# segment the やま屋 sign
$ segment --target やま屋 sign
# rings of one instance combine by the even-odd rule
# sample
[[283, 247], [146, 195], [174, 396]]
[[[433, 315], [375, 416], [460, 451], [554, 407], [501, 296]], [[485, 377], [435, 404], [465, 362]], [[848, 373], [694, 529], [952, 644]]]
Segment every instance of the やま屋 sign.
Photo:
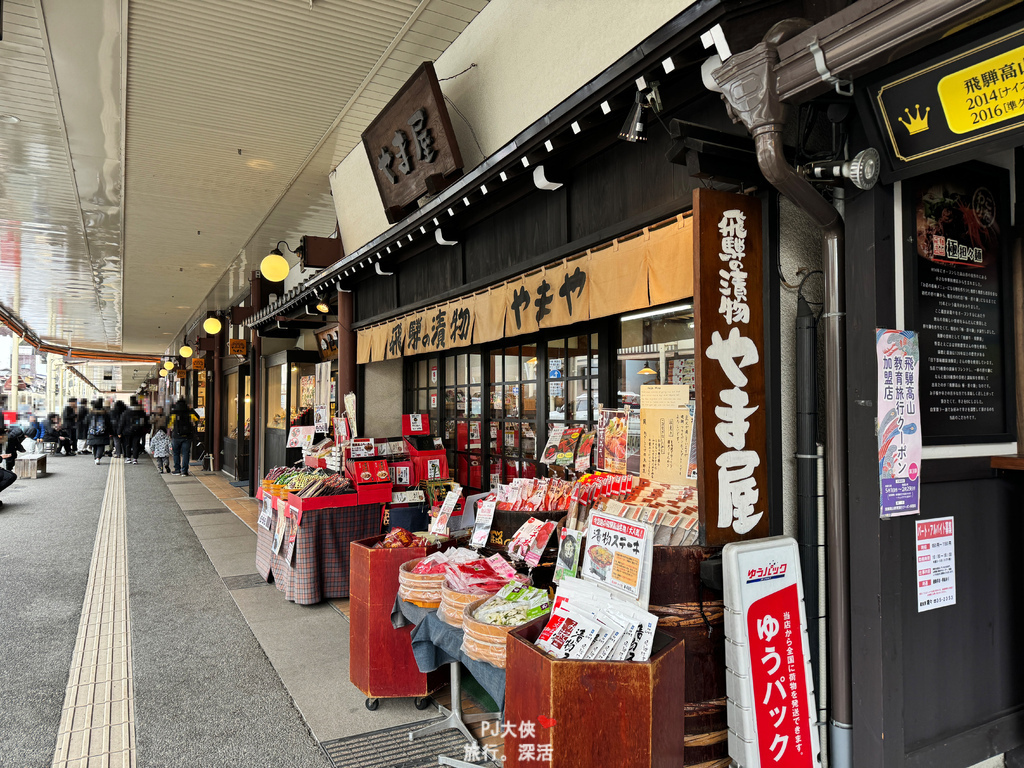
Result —
[[763, 537], [768, 534], [764, 349], [762, 274], [761, 202], [757, 198], [702, 188], [694, 192], [694, 277], [696, 377], [698, 482], [702, 545], [718, 546], [731, 541]]
[[431, 62], [424, 62], [361, 135], [388, 219], [393, 223], [404, 217], [406, 208], [427, 193], [437, 194], [462, 167], [462, 159], [440, 87]]

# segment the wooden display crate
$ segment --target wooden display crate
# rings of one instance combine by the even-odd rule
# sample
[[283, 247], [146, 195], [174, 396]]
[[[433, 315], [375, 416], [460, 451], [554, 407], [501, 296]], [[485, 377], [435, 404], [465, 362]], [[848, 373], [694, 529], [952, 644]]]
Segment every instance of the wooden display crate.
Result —
[[350, 543], [350, 681], [369, 699], [400, 697], [424, 697], [442, 687], [447, 680], [446, 669], [424, 674], [418, 670], [411, 646], [411, 625], [396, 630], [391, 624], [391, 613], [398, 590], [398, 570], [402, 564], [412, 559], [421, 558], [437, 550], [437, 546], [387, 549], [373, 549], [374, 544], [384, 539], [382, 535]]
[[[545, 766], [563, 768], [591, 768], [600, 764], [622, 768], [676, 768], [683, 765], [684, 738], [685, 666], [684, 642], [660, 634], [654, 645], [658, 649], [647, 662], [559, 661], [532, 645], [545, 625], [546, 617], [510, 631], [507, 642], [505, 721], [517, 727], [505, 740], [506, 766]], [[534, 723], [533, 735], [524, 735], [518, 727], [521, 722]], [[522, 744], [526, 751], [521, 761]]]

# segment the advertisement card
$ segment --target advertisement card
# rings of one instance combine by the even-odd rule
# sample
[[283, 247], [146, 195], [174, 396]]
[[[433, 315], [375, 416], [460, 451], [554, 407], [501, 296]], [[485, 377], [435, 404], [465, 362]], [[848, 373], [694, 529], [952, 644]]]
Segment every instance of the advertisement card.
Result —
[[[684, 485], [692, 482], [687, 478], [693, 430], [693, 419], [688, 407], [659, 409], [643, 407], [640, 411], [640, 477], [671, 485]], [[657, 389], [676, 389], [672, 387], [661, 387]]]
[[345, 415], [349, 422], [349, 427], [350, 437], [353, 438], [358, 435], [356, 424], [357, 424], [357, 410], [356, 397], [353, 391], [345, 394], [344, 399]]
[[553, 581], [558, 583], [567, 578], [575, 577], [578, 569], [581, 552], [582, 538], [584, 532], [563, 528], [560, 535], [560, 541]]
[[565, 431], [565, 427], [557, 424], [550, 429], [547, 442], [542, 455], [541, 462], [547, 465], [554, 464], [557, 457], [559, 444]]
[[308, 427], [294, 427], [290, 428], [288, 440], [286, 446], [288, 448], [302, 448], [308, 450], [313, 444], [315, 437], [315, 427], [310, 426]]
[[339, 445], [348, 443], [351, 438], [348, 421], [344, 418], [338, 418], [334, 418], [335, 442]]
[[461, 497], [462, 488], [457, 485], [454, 489], [448, 492], [442, 505], [430, 528], [430, 532], [436, 534], [447, 534], [449, 520]]
[[570, 427], [565, 429], [559, 441], [555, 460], [555, 464], [559, 466], [572, 466], [574, 462], [577, 447], [583, 434], [584, 427]]
[[487, 543], [497, 501], [493, 500], [480, 502], [477, 506], [476, 515], [476, 521], [471, 540], [470, 545], [474, 547], [484, 547]]
[[269, 495], [264, 494], [261, 504], [261, 511], [258, 520], [258, 525], [268, 531], [271, 531], [273, 515], [273, 499]]
[[587, 432], [581, 435], [576, 454], [574, 469], [578, 472], [585, 472], [591, 468], [593, 448], [596, 437], [596, 432]]
[[649, 596], [653, 546], [653, 527], [645, 523], [635, 522], [614, 516], [591, 513], [587, 528], [587, 546], [583, 556], [582, 578], [599, 584], [637, 602], [646, 610]]
[[876, 343], [878, 370], [877, 427], [880, 482], [880, 517], [887, 517], [919, 513], [919, 480], [922, 452], [922, 436], [918, 395], [920, 364], [918, 338], [916, 332], [876, 329]]
[[917, 581], [918, 613], [956, 604], [955, 548], [954, 543], [954, 517], [946, 517], [916, 521], [915, 530], [917, 565]]

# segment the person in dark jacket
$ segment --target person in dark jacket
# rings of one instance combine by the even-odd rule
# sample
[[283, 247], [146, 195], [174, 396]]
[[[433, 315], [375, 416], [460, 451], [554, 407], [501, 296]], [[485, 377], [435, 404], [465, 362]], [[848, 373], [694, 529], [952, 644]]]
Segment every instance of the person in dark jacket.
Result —
[[93, 407], [87, 419], [87, 443], [92, 450], [95, 462], [98, 466], [101, 462], [101, 459], [114, 431], [110, 416], [103, 407], [102, 401], [97, 399], [92, 403]]
[[195, 423], [191, 420], [195, 418], [198, 422], [198, 415], [186, 402], [183, 398], [177, 401], [173, 407], [169, 421], [169, 427], [171, 435], [172, 451], [174, 462], [173, 475], [189, 476], [189, 465], [191, 454], [191, 447], [195, 434]]
[[67, 435], [74, 442], [77, 438], [77, 430], [76, 426], [78, 411], [77, 398], [70, 398], [62, 414], [61, 424]]
[[88, 450], [87, 439], [88, 426], [90, 411], [87, 403], [84, 398], [79, 405], [76, 421], [76, 434], [78, 453], [84, 455], [92, 452]]
[[74, 442], [56, 414], [51, 414], [50, 421], [50, 431], [47, 435], [46, 440], [51, 440], [56, 443], [55, 455], [59, 455], [63, 452], [66, 456], [72, 456], [76, 455]]
[[130, 400], [130, 405], [121, 418], [119, 431], [122, 437], [122, 443], [126, 463], [138, 464], [138, 458], [142, 452], [145, 436], [148, 430], [148, 421], [146, 413], [139, 404], [136, 397], [132, 396]]
[[[18, 476], [12, 471], [6, 467], [7, 464], [13, 467], [13, 463], [14, 459], [10, 458], [11, 455], [7, 453], [8, 449], [5, 439], [9, 439], [7, 428], [3, 426], [2, 419], [0, 417], [0, 460], [2, 460], [5, 466], [0, 467], [0, 493], [16, 481]], [[15, 444], [14, 455], [16, 460], [17, 448], [17, 444]], [[4, 505], [1, 499], [0, 501], [0, 506]], [[17, 427], [12, 427], [11, 430], [18, 429]]]
[[4, 460], [6, 470], [10, 472], [14, 469], [17, 458], [17, 454], [27, 452], [23, 446], [26, 436], [23, 430], [16, 425], [9, 428], [6, 435], [6, 443], [2, 453], [0, 453], [0, 459]]
[[122, 401], [118, 400], [113, 403], [110, 414], [110, 418], [113, 430], [113, 450], [112, 454], [113, 458], [119, 458], [125, 454], [123, 436], [120, 429], [121, 420], [127, 409], [126, 405]]

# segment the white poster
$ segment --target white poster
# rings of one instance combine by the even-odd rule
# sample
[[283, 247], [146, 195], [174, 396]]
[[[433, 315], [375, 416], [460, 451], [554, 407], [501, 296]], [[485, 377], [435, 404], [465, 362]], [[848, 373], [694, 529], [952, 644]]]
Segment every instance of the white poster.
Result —
[[471, 546], [476, 547], [482, 547], [486, 545], [492, 524], [496, 503], [495, 499], [490, 501], [483, 501], [478, 504], [476, 515], [476, 521], [471, 541]]
[[952, 517], [945, 517], [919, 521], [915, 522], [916, 542], [918, 613], [942, 607], [955, 605], [956, 599], [954, 528], [954, 521]]

